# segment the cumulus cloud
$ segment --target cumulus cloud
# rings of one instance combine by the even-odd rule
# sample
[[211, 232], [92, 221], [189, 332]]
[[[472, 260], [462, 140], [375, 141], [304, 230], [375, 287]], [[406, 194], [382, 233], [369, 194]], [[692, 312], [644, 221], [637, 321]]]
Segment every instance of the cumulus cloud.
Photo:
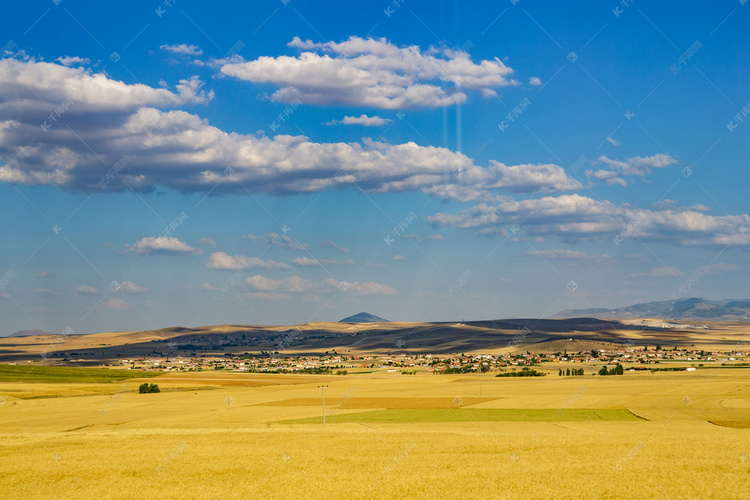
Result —
[[538, 86], [542, 84], [542, 81], [537, 77], [530, 77], [529, 80], [529, 84], [534, 86]]
[[174, 237], [159, 236], [161, 237], [145, 237], [132, 245], [126, 245], [126, 251], [139, 254], [187, 254], [195, 251], [196, 249]]
[[303, 257], [301, 258], [296, 258], [292, 260], [292, 264], [296, 267], [350, 267], [355, 265], [355, 261], [350, 259], [344, 260], [318, 259]]
[[349, 283], [330, 278], [322, 281], [315, 281], [296, 276], [292, 276], [281, 280], [277, 280], [257, 275], [245, 279], [246, 283], [255, 289], [264, 292], [300, 293], [309, 292], [345, 292], [357, 295], [393, 295], [397, 293], [391, 286], [374, 282], [361, 283], [357, 282]]
[[198, 45], [190, 45], [182, 43], [184, 44], [172, 45], [161, 45], [160, 49], [174, 54], [178, 54], [192, 56], [199, 56], [203, 54], [203, 52]]
[[[678, 161], [671, 156], [666, 154], [658, 154], [653, 156], [641, 157], [634, 157], [623, 161], [617, 160], [613, 160], [603, 155], [598, 158], [596, 163], [604, 165], [607, 167], [597, 170], [587, 170], [585, 173], [588, 178], [603, 181], [609, 184], [618, 184], [626, 187], [627, 181], [622, 177], [631, 176], [645, 177], [650, 174], [653, 169], [666, 167], [674, 164]], [[620, 145], [617, 141], [608, 137], [607, 139], [615, 146]]]
[[600, 238], [618, 238], [618, 243], [630, 238], [637, 238], [643, 241], [663, 241], [677, 246], [738, 245], [750, 245], [750, 217], [746, 214], [739, 215], [711, 216], [696, 210], [684, 209], [651, 210], [635, 208], [626, 204], [620, 205], [575, 194], [520, 200], [509, 200], [496, 204], [483, 203], [457, 213], [440, 213], [427, 217], [426, 221], [437, 227], [448, 226], [478, 230], [482, 234], [511, 235], [511, 227], [531, 236], [553, 236], [572, 242]]
[[100, 293], [98, 289], [96, 287], [87, 285], [81, 285], [76, 288], [76, 293], [92, 295]]
[[578, 189], [582, 187], [580, 183], [567, 175], [562, 167], [552, 164], [525, 164], [510, 166], [490, 159], [486, 168], [472, 165], [454, 170], [454, 178], [445, 183], [422, 188], [426, 193], [439, 195], [444, 198], [455, 199], [459, 201], [486, 201], [498, 199], [491, 191], [501, 190], [517, 193], [527, 193], [534, 192], [547, 193]]
[[91, 63], [90, 59], [74, 56], [64, 56], [54, 59], [64, 66], [71, 67], [69, 66], [83, 65], [87, 65]]
[[[157, 109], [204, 102], [212, 96], [200, 90], [202, 82], [196, 78], [181, 81], [176, 93], [139, 84], [129, 85], [84, 70], [51, 63], [2, 59], [0, 63], [0, 156], [14, 159], [0, 165], [0, 181], [31, 185], [50, 184], [69, 189], [91, 192], [131, 190], [148, 191], [160, 185], [187, 192], [202, 191], [216, 194], [256, 192], [275, 194], [306, 193], [355, 186], [370, 192], [419, 190], [465, 201], [495, 201], [493, 190], [548, 193], [582, 187], [557, 165], [506, 165], [491, 160], [487, 167], [475, 165], [469, 157], [445, 148], [418, 145], [412, 142], [393, 144], [366, 139], [361, 143], [316, 143], [303, 136], [230, 134], [209, 125], [207, 121], [184, 111]], [[65, 102], [64, 112], [52, 121], [48, 118]], [[41, 123], [49, 125], [45, 134], [39, 133]]]
[[[205, 103], [213, 97], [212, 93], [195, 92], [195, 88], [202, 84], [197, 76], [181, 81], [177, 94], [162, 88], [153, 88], [143, 84], [128, 84], [114, 80], [103, 74], [96, 74], [82, 68], [73, 68], [51, 63], [32, 60], [24, 61], [12, 58], [0, 59], [0, 99], [3, 103], [15, 101], [25, 102], [29, 107], [19, 111], [27, 115], [36, 110], [47, 115], [66, 99], [71, 99], [77, 111], [90, 110], [100, 111], [133, 110], [143, 106], [173, 107], [188, 104]], [[191, 88], [193, 92], [185, 94], [178, 91]], [[6, 110], [1, 116], [5, 119], [11, 110]]]
[[342, 42], [317, 43], [295, 37], [288, 45], [303, 51], [297, 56], [261, 57], [252, 61], [231, 61], [219, 67], [222, 74], [258, 84], [265, 83], [279, 87], [271, 99], [289, 103], [298, 99], [307, 104], [363, 106], [386, 109], [448, 106], [468, 100], [465, 90], [491, 89], [518, 84], [509, 77], [514, 71], [497, 58], [474, 63], [466, 51], [432, 47], [423, 52], [418, 46], [399, 47], [384, 39], [366, 39], [353, 36]]
[[249, 257], [242, 255], [231, 256], [224, 252], [216, 252], [211, 254], [208, 262], [207, 267], [215, 269], [290, 269], [289, 265], [271, 260], [265, 260], [255, 257]]
[[398, 254], [391, 257], [391, 260], [396, 261], [403, 261], [407, 260], [407, 258], [401, 255]]
[[382, 126], [391, 123], [393, 119], [387, 119], [377, 116], [370, 117], [363, 113], [360, 117], [346, 116], [340, 120], [333, 120], [323, 123], [325, 125], [334, 125], [338, 124], [351, 125], [374, 126]]
[[38, 273], [37, 276], [43, 278], [49, 277], [53, 277], [56, 275], [53, 273], [45, 271]]

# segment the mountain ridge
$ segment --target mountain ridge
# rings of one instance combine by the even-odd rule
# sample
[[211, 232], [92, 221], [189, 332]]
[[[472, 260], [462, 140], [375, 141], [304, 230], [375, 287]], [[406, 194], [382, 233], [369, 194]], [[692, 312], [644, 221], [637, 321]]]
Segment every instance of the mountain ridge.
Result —
[[567, 309], [559, 312], [554, 317], [563, 318], [571, 318], [583, 316], [597, 318], [658, 318], [670, 320], [713, 320], [750, 321], [750, 299], [735, 299], [711, 300], [695, 297], [685, 299], [645, 302], [617, 308], [601, 308]]

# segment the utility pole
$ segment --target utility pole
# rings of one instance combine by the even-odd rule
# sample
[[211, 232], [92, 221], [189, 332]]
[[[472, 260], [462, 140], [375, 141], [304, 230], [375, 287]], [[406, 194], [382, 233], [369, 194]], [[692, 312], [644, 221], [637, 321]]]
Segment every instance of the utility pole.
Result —
[[324, 389], [328, 387], [328, 385], [320, 385], [319, 388], [321, 388], [322, 396], [323, 416], [323, 428], [325, 428], [325, 398]]

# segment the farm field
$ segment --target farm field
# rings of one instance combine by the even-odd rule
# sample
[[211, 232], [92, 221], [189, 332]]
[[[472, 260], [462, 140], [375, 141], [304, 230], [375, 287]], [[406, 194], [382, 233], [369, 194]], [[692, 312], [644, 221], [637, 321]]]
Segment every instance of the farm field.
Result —
[[[581, 377], [497, 378], [475, 375], [437, 376], [421, 372], [410, 377], [382, 372], [342, 376], [189, 373], [99, 382], [0, 382], [0, 485], [4, 498], [152, 498], [200, 498], [226, 496], [233, 498], [338, 498], [411, 497], [480, 498], [509, 497], [582, 498], [673, 497], [746, 498], [750, 442], [750, 388], [746, 382], [750, 369], [704, 370], [692, 372], [630, 372], [620, 377]], [[161, 394], [138, 394], [137, 386], [144, 381], [160, 384]], [[321, 384], [326, 387], [326, 427], [322, 426]]]

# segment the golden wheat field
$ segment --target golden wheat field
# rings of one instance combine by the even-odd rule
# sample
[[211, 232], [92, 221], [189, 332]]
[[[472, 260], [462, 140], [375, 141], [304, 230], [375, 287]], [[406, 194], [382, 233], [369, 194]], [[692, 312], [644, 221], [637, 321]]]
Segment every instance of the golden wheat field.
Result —
[[[544, 377], [529, 379], [501, 379], [476, 375], [449, 376], [420, 373], [411, 376], [380, 372], [340, 376], [185, 373], [149, 378], [163, 389], [159, 394], [138, 394], [139, 379], [105, 383], [0, 383], [0, 490], [3, 498], [401, 498], [651, 498], [747, 498], [750, 444], [750, 388], [746, 382], [750, 369], [710, 369], [687, 373], [627, 373], [621, 377]], [[324, 429], [320, 384], [325, 386], [327, 423]]]

